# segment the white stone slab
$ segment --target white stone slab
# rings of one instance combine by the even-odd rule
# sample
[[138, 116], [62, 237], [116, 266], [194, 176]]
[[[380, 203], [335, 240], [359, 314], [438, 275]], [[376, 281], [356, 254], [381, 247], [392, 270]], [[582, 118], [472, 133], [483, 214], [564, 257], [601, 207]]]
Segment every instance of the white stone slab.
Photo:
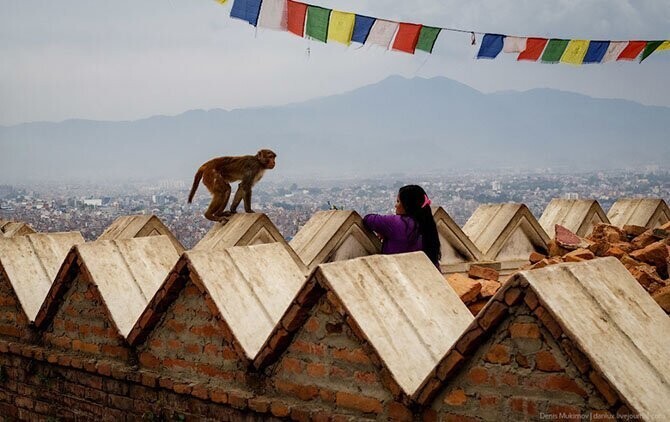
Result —
[[620, 199], [613, 204], [607, 215], [612, 224], [619, 227], [626, 225], [636, 225], [650, 228], [654, 228], [664, 224], [670, 220], [670, 210], [667, 204], [664, 200], [655, 198], [630, 198], [626, 199]]
[[597, 201], [589, 200], [552, 199], [545, 209], [539, 221], [539, 222], [549, 237], [553, 237], [555, 229], [555, 225], [560, 225], [581, 237], [585, 237], [591, 233], [595, 224], [604, 223], [609, 224], [609, 220]]
[[520, 276], [527, 280], [542, 302], [571, 339], [576, 342], [593, 364], [629, 404], [645, 421], [670, 421], [670, 408], [668, 402], [670, 392], [670, 319], [618, 260], [610, 257], [579, 263], [555, 265], [538, 270], [520, 272]]
[[411, 396], [473, 320], [473, 316], [436, 268], [422, 251], [407, 254], [370, 256], [343, 262], [337, 262], [319, 265], [319, 270], [325, 281], [340, 299], [405, 393]]
[[305, 282], [305, 275], [284, 247], [278, 243], [271, 243], [251, 246], [242, 246], [213, 251], [188, 251], [186, 255], [199, 279], [211, 296], [221, 315], [228, 325], [249, 359], [253, 360]]

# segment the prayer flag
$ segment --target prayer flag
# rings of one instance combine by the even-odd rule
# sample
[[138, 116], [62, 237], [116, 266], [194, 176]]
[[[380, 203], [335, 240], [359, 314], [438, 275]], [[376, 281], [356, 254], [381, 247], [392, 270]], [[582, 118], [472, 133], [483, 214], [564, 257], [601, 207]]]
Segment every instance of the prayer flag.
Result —
[[517, 60], [524, 60], [537, 61], [541, 55], [546, 45], [548, 40], [543, 38], [527, 38], [526, 44], [526, 48], [521, 52], [517, 58]]
[[492, 34], [485, 34], [482, 41], [477, 57], [478, 59], [483, 58], [488, 58], [492, 59], [496, 58], [498, 54], [502, 51], [504, 43], [504, 35]]
[[666, 40], [661, 44], [657, 50], [659, 51], [670, 50], [670, 40]]
[[222, 4], [226, 3], [227, 0], [215, 0], [219, 3]]
[[292, 1], [294, 0], [287, 0], [287, 27], [288, 31], [293, 33], [301, 37], [304, 37], [305, 17], [306, 17], [307, 5], [303, 3]]
[[351, 13], [336, 11], [332, 11], [328, 28], [328, 40], [336, 41], [348, 45], [350, 44], [353, 32], [355, 20], [355, 15]]
[[617, 58], [617, 60], [635, 60], [640, 54], [646, 46], [646, 41], [630, 41], [626, 47]]
[[563, 63], [571, 64], [576, 65], [581, 65], [583, 61], [589, 46], [589, 40], [570, 40], [560, 60]]
[[605, 55], [610, 44], [610, 41], [590, 41], [590, 43], [585, 56], [582, 63], [600, 63]]
[[559, 62], [568, 44], [569, 40], [559, 39], [550, 39], [546, 47], [541, 59], [542, 63], [555, 63]]
[[355, 15], [355, 23], [352, 37], [352, 41], [354, 41], [363, 44], [365, 43], [369, 34], [371, 28], [375, 22], [375, 18], [359, 15]]
[[432, 53], [433, 48], [437, 38], [441, 30], [440, 28], [422, 26], [417, 43], [416, 49]]
[[395, 22], [377, 19], [371, 29], [365, 44], [374, 44], [379, 45], [387, 49], [389, 46], [398, 28], [399, 24]]
[[626, 47], [628, 44], [627, 40], [622, 42], [610, 42], [609, 46], [602, 61], [603, 63], [610, 62], [616, 60], [621, 53]]
[[414, 54], [415, 49], [417, 44], [422, 26], [420, 24], [400, 23], [392, 48], [396, 50]]
[[655, 51], [663, 44], [663, 41], [648, 41], [642, 54], [640, 61], [641, 62], [644, 60]]
[[328, 32], [329, 16], [331, 12], [331, 9], [327, 9], [317, 6], [308, 5], [305, 31], [306, 35], [314, 39], [324, 42], [326, 42]]
[[235, 0], [231, 9], [230, 15], [231, 17], [247, 21], [249, 23], [255, 27], [257, 23], [261, 5], [261, 0]]
[[519, 53], [523, 52], [526, 48], [527, 38], [523, 37], [517, 37], [505, 36], [503, 48], [503, 52], [508, 53]]
[[261, 6], [258, 22], [258, 26], [261, 27], [278, 30], [287, 30], [287, 4], [286, 0], [263, 0]]

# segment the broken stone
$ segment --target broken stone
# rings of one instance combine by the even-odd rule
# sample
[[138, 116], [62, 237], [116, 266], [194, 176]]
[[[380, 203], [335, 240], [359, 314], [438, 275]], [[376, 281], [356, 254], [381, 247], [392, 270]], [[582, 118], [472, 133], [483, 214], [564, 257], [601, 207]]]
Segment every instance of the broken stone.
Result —
[[457, 273], [447, 276], [447, 280], [451, 286], [459, 296], [464, 303], [469, 303], [475, 300], [480, 292], [482, 287], [481, 283], [466, 276], [466, 275]]
[[583, 260], [588, 260], [596, 258], [592, 251], [588, 250], [590, 249], [581, 248], [567, 254], [564, 258], [565, 259], [568, 257], [577, 257], [582, 259]]
[[496, 269], [481, 266], [477, 265], [472, 265], [468, 272], [468, 277], [475, 279], [481, 279], [497, 281], [499, 277], [499, 273]]
[[638, 282], [641, 285], [650, 293], [654, 292], [665, 286], [665, 282], [660, 278], [655, 268], [649, 265], [644, 264], [633, 268], [629, 270], [631, 274]]
[[536, 269], [543, 268], [550, 265], [554, 265], [563, 262], [561, 258], [559, 257], [551, 257], [553, 258], [548, 258], [538, 262], [538, 263], [532, 265], [530, 269]]
[[624, 225], [623, 230], [623, 231], [628, 237], [633, 238], [634, 238], [642, 234], [646, 231], [647, 231], [647, 228], [643, 226], [633, 225]]
[[479, 300], [477, 301], [472, 303], [468, 305], [467, 306], [471, 313], [475, 316], [485, 307], [488, 302], [488, 300]]
[[532, 252], [529, 257], [529, 260], [531, 264], [534, 264], [548, 257], [544, 255], [537, 252]]
[[499, 282], [490, 280], [483, 279], [479, 281], [482, 285], [480, 293], [481, 298], [490, 298], [500, 289], [501, 285]]
[[615, 226], [607, 224], [601, 223], [597, 223], [588, 239], [598, 242], [599, 241], [606, 241], [610, 243], [623, 242], [627, 241], [628, 239], [626, 235], [622, 230]]
[[652, 296], [655, 301], [661, 306], [666, 313], [670, 313], [670, 285], [662, 288], [655, 292]]
[[664, 229], [657, 228], [652, 230], [652, 236], [660, 240], [668, 238], [670, 235], [670, 231], [665, 229]]
[[618, 247], [612, 246], [601, 256], [603, 256], [608, 257], [606, 256], [611, 256], [615, 257], [620, 260], [627, 254], [625, 251]]
[[653, 235], [653, 230], [649, 230], [633, 239], [631, 242], [633, 249], [641, 249], [657, 241], [657, 239]]
[[554, 257], [559, 257], [564, 255], [570, 252], [570, 249], [567, 249], [560, 246], [557, 243], [553, 238], [552, 240], [550, 240], [548, 244], [548, 248], [549, 256]]
[[584, 246], [584, 241], [578, 236], [566, 228], [562, 226], [557, 224], [555, 227], [555, 240], [559, 247], [566, 248], [566, 249], [573, 250]]
[[[664, 241], [659, 241], [649, 245], [642, 249], [637, 250], [630, 253], [630, 257], [649, 264], [655, 266], [663, 278], [667, 277], [668, 248]], [[662, 274], [663, 271], [667, 274]]]

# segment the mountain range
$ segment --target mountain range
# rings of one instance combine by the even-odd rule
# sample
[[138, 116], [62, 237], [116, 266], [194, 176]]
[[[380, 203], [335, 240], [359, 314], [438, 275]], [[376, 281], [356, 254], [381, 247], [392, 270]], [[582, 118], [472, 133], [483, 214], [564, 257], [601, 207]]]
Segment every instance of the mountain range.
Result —
[[215, 156], [251, 154], [264, 146], [278, 153], [276, 173], [288, 177], [334, 177], [369, 176], [391, 173], [427, 173], [499, 168], [569, 167], [575, 169], [608, 169], [670, 162], [670, 139], [666, 126], [670, 119], [670, 108], [644, 105], [625, 100], [592, 98], [584, 95], [548, 89], [535, 89], [523, 92], [509, 91], [485, 94], [458, 82], [442, 77], [409, 79], [395, 76], [350, 92], [289, 105], [231, 110], [193, 110], [174, 116], [158, 116], [135, 121], [117, 121], [68, 120], [61, 122], [38, 122], [0, 127], [0, 182], [79, 179], [93, 181], [135, 179], [190, 178], [201, 163]]

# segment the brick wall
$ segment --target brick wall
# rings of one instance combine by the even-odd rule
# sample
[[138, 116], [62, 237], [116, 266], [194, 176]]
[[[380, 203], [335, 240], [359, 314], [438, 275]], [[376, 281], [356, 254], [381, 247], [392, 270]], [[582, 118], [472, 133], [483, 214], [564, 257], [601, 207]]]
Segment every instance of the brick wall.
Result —
[[138, 348], [139, 363], [142, 367], [192, 379], [205, 379], [214, 378], [229, 385], [244, 386], [247, 374], [246, 363], [241, 360], [229, 330], [222, 321], [216, 307], [207, 293], [199, 287], [187, 276], [182, 282], [183, 288], [175, 300], [166, 310], [147, 338]]
[[64, 350], [70, 350], [98, 357], [102, 356], [124, 360], [129, 359], [131, 352], [124, 339], [119, 333], [110, 317], [105, 304], [96, 286], [90, 282], [87, 275], [75, 271], [70, 283], [64, 283], [65, 292], [62, 297], [62, 303], [55, 311], [52, 318], [45, 321], [43, 337], [45, 344]]
[[321, 296], [317, 303], [310, 311], [305, 323], [296, 333], [287, 349], [281, 356], [277, 363], [266, 371], [270, 377], [268, 381], [277, 395], [300, 401], [310, 406], [320, 407], [329, 412], [338, 412], [358, 420], [368, 418], [385, 420], [390, 417], [411, 418], [411, 413], [402, 404], [395, 401], [392, 393], [383, 381], [383, 377], [388, 376], [388, 370], [380, 368], [379, 359], [370, 346], [361, 341], [344, 319], [344, 312], [332, 292]]
[[33, 335], [33, 331], [29, 327], [29, 322], [24, 312], [14, 291], [9, 282], [5, 277], [4, 271], [0, 268], [0, 337], [14, 339], [22, 339], [29, 342]]
[[541, 322], [526, 305], [522, 305], [510, 309], [511, 314], [498, 325], [485, 343], [481, 345], [440, 391], [427, 414], [444, 419], [456, 418], [460, 420], [566, 420], [560, 416], [573, 415], [573, 420], [580, 419], [574, 415], [605, 414], [616, 411], [600, 393], [586, 374], [582, 373]]

